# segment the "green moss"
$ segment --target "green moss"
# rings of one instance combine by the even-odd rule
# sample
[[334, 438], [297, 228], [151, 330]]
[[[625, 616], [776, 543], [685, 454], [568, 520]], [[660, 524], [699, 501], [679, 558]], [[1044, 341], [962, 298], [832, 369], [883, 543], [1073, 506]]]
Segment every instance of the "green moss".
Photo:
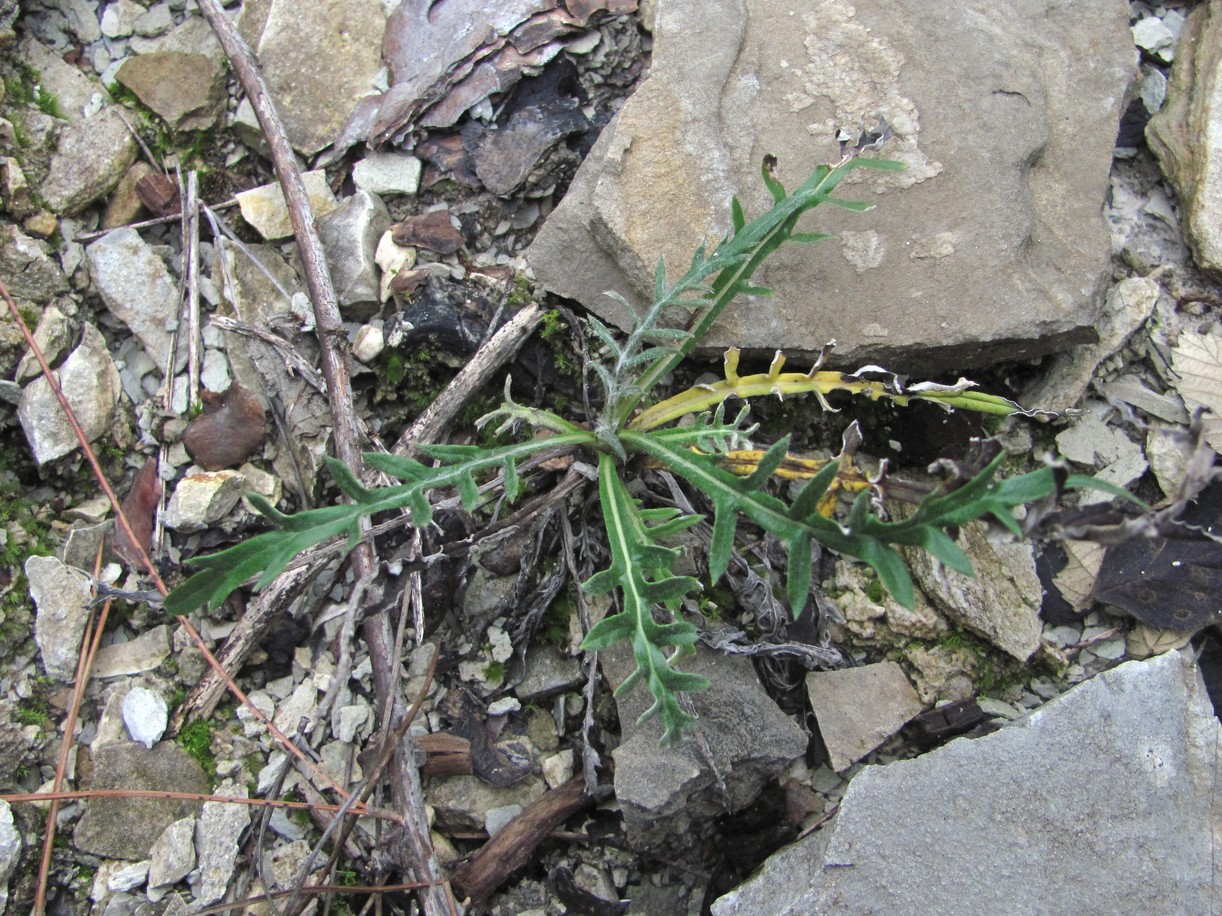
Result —
[[[6, 446], [0, 443], [0, 452], [6, 452], [6, 458], [0, 466], [0, 533], [4, 536], [0, 548], [0, 569], [7, 569], [11, 577], [9, 584], [0, 590], [0, 661], [20, 652], [32, 637], [34, 610], [29, 594], [29, 583], [24, 571], [24, 563], [30, 556], [49, 556], [54, 554], [56, 546], [45, 508], [36, 504], [26, 497], [30, 489], [12, 469], [26, 453], [24, 444], [19, 446], [10, 443]], [[20, 447], [20, 452], [10, 451]]]
[[881, 605], [886, 600], [887, 592], [877, 574], [870, 570], [865, 585], [865, 595], [874, 605]]
[[47, 676], [36, 676], [29, 681], [30, 695], [18, 700], [15, 716], [19, 723], [27, 726], [32, 725], [44, 732], [50, 732], [56, 729], [48, 696], [55, 683]]
[[3, 79], [5, 90], [5, 101], [13, 105], [22, 106], [35, 102], [37, 95], [36, 89], [37, 81], [35, 72], [26, 65], [11, 66], [10, 72]]
[[542, 340], [549, 341], [563, 328], [563, 322], [558, 309], [553, 309], [544, 313], [541, 317], [539, 335]]
[[500, 662], [494, 661], [486, 665], [483, 672], [484, 679], [491, 684], [497, 684], [504, 680], [506, 672], [504, 664]]
[[210, 721], [198, 720], [185, 725], [177, 736], [176, 740], [186, 753], [195, 759], [214, 782], [216, 778], [216, 763], [211, 748], [213, 725]]

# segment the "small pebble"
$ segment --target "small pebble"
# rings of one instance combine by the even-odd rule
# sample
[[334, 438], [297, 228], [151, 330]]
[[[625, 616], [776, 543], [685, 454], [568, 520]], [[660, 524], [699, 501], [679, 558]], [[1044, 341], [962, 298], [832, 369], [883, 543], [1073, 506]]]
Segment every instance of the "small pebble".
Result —
[[122, 710], [123, 719], [132, 740], [142, 744], [147, 748], [152, 748], [165, 732], [168, 719], [168, 708], [165, 700], [160, 695], [142, 687], [136, 687], [129, 692], [123, 701]]

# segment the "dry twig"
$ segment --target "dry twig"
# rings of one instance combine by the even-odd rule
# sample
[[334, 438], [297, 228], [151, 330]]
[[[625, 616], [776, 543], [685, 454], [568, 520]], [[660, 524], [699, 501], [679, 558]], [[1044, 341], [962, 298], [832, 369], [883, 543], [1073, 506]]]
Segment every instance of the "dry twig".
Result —
[[[200, 0], [200, 7], [234, 68], [260, 123], [288, 207], [315, 316], [316, 330], [333, 419], [336, 457], [360, 475], [362, 463], [359, 445], [359, 422], [355, 409], [346, 359], [347, 340], [321, 242], [310, 207], [302, 176], [270, 95], [250, 52], [216, 0]], [[405, 733], [396, 750], [392, 789], [396, 807], [403, 813], [404, 825], [396, 851], [400, 867], [428, 886], [420, 892], [425, 912], [431, 916], [457, 913], [457, 908], [441, 878], [441, 871], [431, 844], [411, 737]], [[390, 626], [384, 614], [372, 615], [362, 625], [374, 672], [375, 688], [383, 710], [402, 708], [397, 672], [392, 669]], [[352, 553], [352, 563], [357, 579], [372, 579], [378, 569], [372, 543], [366, 539]]]

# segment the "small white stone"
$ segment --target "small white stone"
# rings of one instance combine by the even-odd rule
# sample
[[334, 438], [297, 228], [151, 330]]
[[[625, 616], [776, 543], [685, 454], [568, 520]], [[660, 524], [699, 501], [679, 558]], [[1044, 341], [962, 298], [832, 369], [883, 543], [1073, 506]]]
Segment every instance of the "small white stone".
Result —
[[1097, 657], [1113, 661], [1122, 658], [1126, 655], [1126, 642], [1124, 638], [1119, 637], [1114, 639], [1104, 641], [1091, 646], [1091, 650]]
[[[248, 707], [241, 705], [236, 712], [238, 719], [243, 722], [243, 728], [244, 736], [249, 738], [256, 737], [266, 731], [266, 726], [262, 724]], [[248, 695], [251, 704], [268, 718], [272, 718], [275, 708], [274, 701], [265, 690], [253, 690]]]
[[369, 364], [385, 349], [385, 341], [382, 328], [374, 325], [364, 325], [357, 331], [353, 345], [353, 356], [362, 363]]
[[106, 7], [101, 18], [101, 28], [102, 34], [109, 38], [117, 38], [129, 36], [134, 32], [136, 20], [147, 12], [141, 6], [131, 0], [118, 0]]
[[503, 663], [509, 660], [513, 654], [513, 647], [509, 634], [500, 627], [494, 625], [489, 627], [487, 633], [492, 655], [494, 661]]
[[541, 765], [542, 773], [549, 787], [555, 789], [567, 781], [572, 776], [574, 768], [574, 753], [572, 749], [566, 749], [544, 759]]
[[369, 714], [369, 707], [365, 705], [351, 705], [341, 707], [337, 712], [335, 728], [335, 733], [338, 740], [349, 743], [354, 741], [357, 731], [367, 721]]
[[373, 194], [386, 195], [406, 195], [415, 194], [418, 189], [421, 172], [421, 162], [413, 156], [401, 153], [372, 153], [353, 167], [352, 178], [358, 188]]
[[129, 891], [141, 886], [146, 880], [149, 872], [150, 864], [149, 859], [122, 866], [117, 870], [112, 872], [107, 881], [107, 889], [113, 893]]
[[400, 246], [393, 241], [393, 230], [387, 230], [381, 237], [375, 252], [375, 262], [383, 271], [380, 291], [381, 301], [386, 301], [391, 297], [390, 283], [400, 270], [409, 269], [415, 265], [417, 253], [415, 248]]
[[151, 748], [164, 734], [168, 719], [168, 707], [163, 697], [143, 687], [136, 687], [131, 690], [124, 699], [122, 706], [123, 719], [132, 740], [142, 744], [147, 748]]
[[1152, 52], [1159, 51], [1174, 44], [1175, 37], [1171, 30], [1165, 25], [1161, 19], [1154, 17], [1148, 17], [1139, 21], [1131, 27], [1134, 43], [1139, 47]]

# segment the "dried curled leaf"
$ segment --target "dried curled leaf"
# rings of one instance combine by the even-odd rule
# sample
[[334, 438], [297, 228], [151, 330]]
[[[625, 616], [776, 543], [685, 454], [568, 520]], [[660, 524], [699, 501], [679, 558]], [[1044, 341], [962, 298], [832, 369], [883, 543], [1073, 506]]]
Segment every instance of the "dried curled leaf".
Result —
[[1202, 430], [1205, 441], [1217, 452], [1222, 453], [1222, 336], [1182, 331], [1176, 346], [1172, 350], [1172, 368], [1179, 378], [1175, 386], [1189, 410], [1203, 409], [1209, 412], [1202, 422]]

